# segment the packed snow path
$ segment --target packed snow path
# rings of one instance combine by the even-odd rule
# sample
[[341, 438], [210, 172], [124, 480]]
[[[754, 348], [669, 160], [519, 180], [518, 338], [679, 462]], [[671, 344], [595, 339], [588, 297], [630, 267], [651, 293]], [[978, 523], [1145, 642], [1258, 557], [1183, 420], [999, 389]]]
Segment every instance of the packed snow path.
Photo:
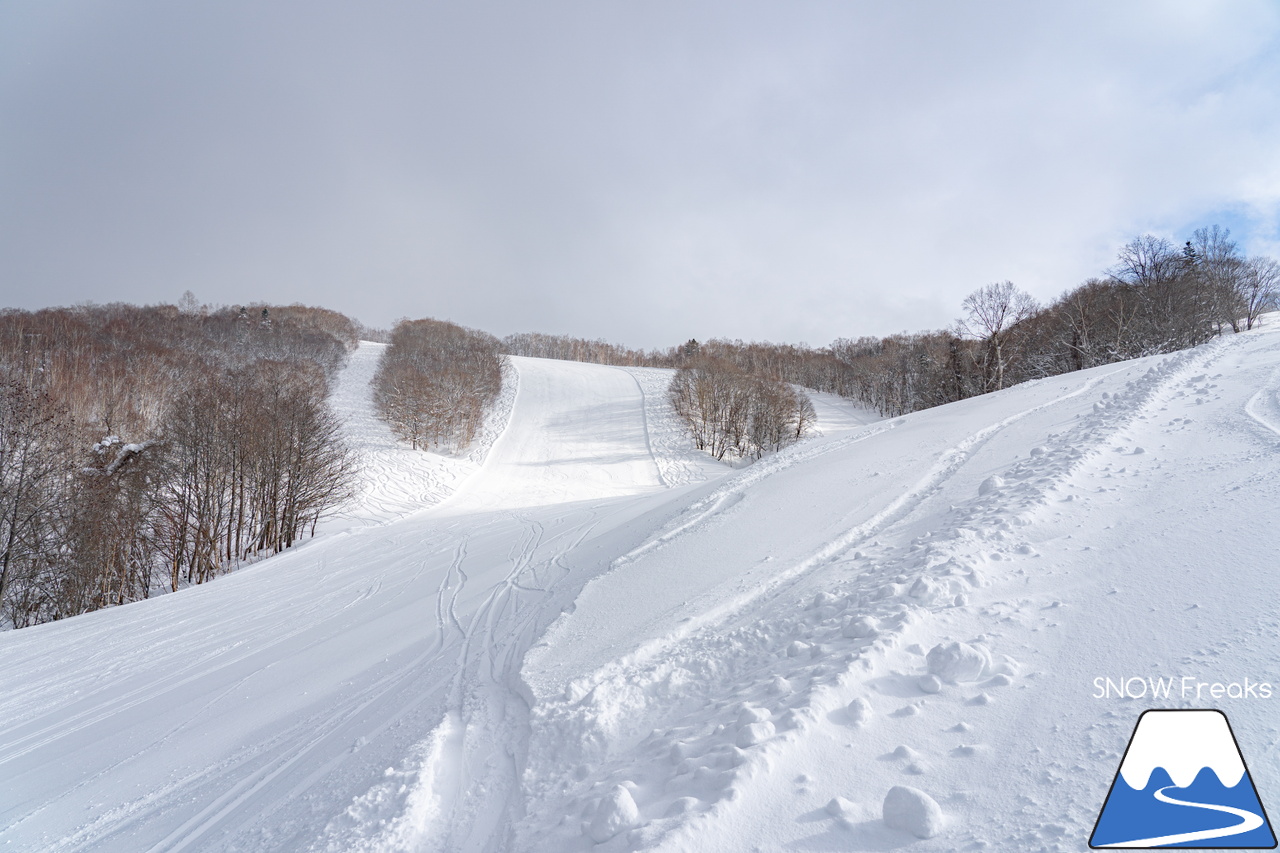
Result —
[[[354, 358], [337, 391], [371, 482], [347, 527], [201, 588], [0, 636], [0, 849], [58, 851], [381, 849], [503, 850], [526, 726], [517, 669], [526, 645], [572, 600], [580, 584], [666, 517], [654, 508], [668, 500], [646, 432], [645, 395], [627, 371], [576, 363], [517, 359], [520, 382], [509, 425], [470, 476], [456, 461], [414, 457], [393, 444], [381, 423], [361, 416], [376, 347]], [[416, 502], [437, 505], [387, 525], [374, 522], [403, 515]]]

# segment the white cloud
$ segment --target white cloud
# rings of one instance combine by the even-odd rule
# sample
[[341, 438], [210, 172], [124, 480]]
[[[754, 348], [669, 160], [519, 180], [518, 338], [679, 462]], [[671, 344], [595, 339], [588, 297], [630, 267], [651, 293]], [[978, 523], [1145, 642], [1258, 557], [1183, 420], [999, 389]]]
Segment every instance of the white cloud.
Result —
[[190, 286], [205, 300], [297, 299], [331, 305], [377, 323], [405, 314], [444, 316], [501, 333], [521, 329], [564, 331], [654, 347], [694, 334], [824, 343], [835, 337], [946, 325], [966, 292], [1009, 277], [1046, 299], [1106, 267], [1117, 244], [1146, 229], [1181, 236], [1216, 212], [1238, 210], [1232, 227], [1250, 251], [1275, 251], [1280, 180], [1280, 16], [1272, 3], [981, 4], [471, 4], [464, 6], [227, 3], [192, 12], [153, 2], [90, 4], [36, 22], [6, 6], [0, 24], [21, 55], [0, 70], [0, 282], [8, 305], [93, 298], [172, 299]]

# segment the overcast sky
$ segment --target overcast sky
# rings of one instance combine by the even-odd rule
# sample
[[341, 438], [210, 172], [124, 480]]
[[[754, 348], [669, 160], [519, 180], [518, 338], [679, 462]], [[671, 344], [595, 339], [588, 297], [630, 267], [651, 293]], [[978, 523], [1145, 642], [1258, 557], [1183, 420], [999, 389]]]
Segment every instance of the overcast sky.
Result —
[[713, 336], [825, 344], [837, 337], [943, 327], [956, 316], [965, 293], [1006, 278], [1047, 300], [1108, 266], [1121, 242], [1146, 231], [1185, 241], [1196, 227], [1220, 222], [1252, 253], [1280, 254], [1280, 3], [1258, 2], [695, 2], [402, 2], [94, 0], [0, 1], [0, 305], [27, 308], [84, 301], [176, 302], [186, 289], [213, 305], [257, 301], [318, 303], [382, 326], [401, 316], [445, 318], [500, 334], [528, 330], [567, 333], [648, 347]]

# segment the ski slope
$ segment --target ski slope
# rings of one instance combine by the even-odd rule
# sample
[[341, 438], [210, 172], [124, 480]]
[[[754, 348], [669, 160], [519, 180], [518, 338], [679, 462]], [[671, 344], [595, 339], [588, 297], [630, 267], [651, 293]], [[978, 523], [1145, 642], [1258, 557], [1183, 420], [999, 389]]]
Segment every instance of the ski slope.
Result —
[[[1093, 698], [1097, 676], [1280, 682], [1274, 658], [1280, 620], [1275, 591], [1280, 469], [1280, 321], [1182, 353], [1060, 376], [901, 418], [879, 421], [833, 398], [817, 401], [822, 434], [744, 469], [714, 463], [688, 447], [663, 395], [664, 372], [515, 358], [512, 392], [469, 461], [403, 451], [367, 409], [376, 346], [357, 350], [334, 395], [366, 460], [362, 499], [313, 541], [200, 588], [0, 637], [0, 850], [148, 850], [433, 851], [1082, 850], [1140, 711], [1149, 707], [1220, 707], [1228, 714], [1264, 804], [1280, 792], [1280, 720], [1265, 699]], [[906, 784], [935, 800], [941, 816], [914, 834], [881, 820], [887, 791]]]
[[[314, 541], [207, 585], [153, 600], [0, 636], [0, 850], [356, 849], [392, 843], [392, 848], [500, 849], [517, 784], [525, 710], [517, 675], [524, 648], [573, 599], [579, 585], [663, 518], [670, 495], [647, 443], [644, 393], [626, 371], [574, 363], [515, 359], [519, 377], [507, 424], [481, 465], [402, 451], [380, 423], [363, 415], [377, 346], [358, 350], [336, 393], [338, 404], [352, 408], [349, 430], [368, 467], [362, 501]], [[450, 820], [400, 829], [404, 843], [383, 840], [381, 820], [406, 806], [397, 779], [421, 772], [443, 774], [434, 792]], [[421, 756], [441, 731], [451, 732], [434, 769], [420, 769]], [[402, 482], [392, 482], [395, 464], [406, 461]], [[427, 509], [405, 513], [416, 496]]]

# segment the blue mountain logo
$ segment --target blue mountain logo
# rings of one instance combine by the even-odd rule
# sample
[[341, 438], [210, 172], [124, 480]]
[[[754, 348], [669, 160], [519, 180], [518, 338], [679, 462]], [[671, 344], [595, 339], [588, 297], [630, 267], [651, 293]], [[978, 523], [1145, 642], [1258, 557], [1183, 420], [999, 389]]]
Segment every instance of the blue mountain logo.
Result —
[[1141, 714], [1088, 844], [1093, 849], [1134, 848], [1272, 849], [1278, 844], [1225, 714], [1216, 710], [1149, 710]]

